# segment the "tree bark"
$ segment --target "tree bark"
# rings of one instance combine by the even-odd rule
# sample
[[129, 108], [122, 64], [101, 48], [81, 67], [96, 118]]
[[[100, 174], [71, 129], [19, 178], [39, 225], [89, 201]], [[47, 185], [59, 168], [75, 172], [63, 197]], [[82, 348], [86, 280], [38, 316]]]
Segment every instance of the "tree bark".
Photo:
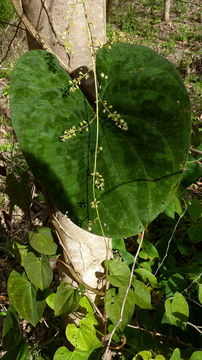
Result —
[[[22, 0], [23, 11], [33, 26], [48, 45], [69, 68], [71, 72], [83, 65], [91, 68], [92, 60], [90, 46], [91, 41], [87, 28], [87, 21], [89, 23], [93, 40], [93, 46], [95, 49], [101, 44], [105, 43], [106, 39], [106, 17], [105, 0], [84, 0], [86, 10], [86, 14], [81, 0]], [[41, 48], [41, 46], [32, 35], [28, 35], [28, 44], [30, 49]]]

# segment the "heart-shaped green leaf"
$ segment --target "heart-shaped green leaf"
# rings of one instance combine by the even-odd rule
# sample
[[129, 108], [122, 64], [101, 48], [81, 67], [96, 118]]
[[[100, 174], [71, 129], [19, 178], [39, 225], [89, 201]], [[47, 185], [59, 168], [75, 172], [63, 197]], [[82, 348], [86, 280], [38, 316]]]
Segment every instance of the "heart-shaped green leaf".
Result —
[[151, 298], [150, 289], [142, 282], [134, 278], [132, 284], [134, 288], [134, 292], [135, 304], [144, 309], [151, 309], [153, 308], [151, 304]]
[[48, 255], [52, 255], [56, 253], [57, 247], [56, 243], [53, 240], [53, 239], [50, 228], [42, 227], [43, 228], [38, 228], [37, 232], [30, 232], [29, 235], [30, 244], [34, 250], [35, 249], [38, 252], [42, 254]]
[[42, 315], [45, 307], [45, 300], [38, 298], [37, 293], [35, 288], [24, 276], [13, 270], [10, 275], [8, 281], [8, 292], [9, 298], [16, 311], [26, 320], [34, 326], [36, 326]]
[[129, 283], [130, 271], [129, 267], [123, 262], [122, 261], [118, 259], [113, 259], [115, 260], [110, 260], [105, 262], [105, 265], [110, 275], [107, 275], [107, 280], [114, 286], [118, 287], [125, 286]]
[[188, 304], [186, 300], [182, 294], [178, 292], [176, 292], [173, 297], [173, 299], [168, 298], [165, 302], [166, 317], [168, 318], [168, 319], [172, 324], [177, 326], [184, 330], [186, 329], [188, 319], [189, 315], [189, 308]]
[[[126, 286], [123, 286], [118, 288], [118, 292], [117, 294], [115, 288], [112, 288], [108, 290], [105, 296], [105, 308], [107, 315], [114, 325], [118, 322], [119, 318], [120, 320], [122, 306], [126, 291]], [[122, 322], [120, 323], [119, 328], [122, 332], [123, 331], [125, 327], [130, 321], [133, 315], [135, 308], [135, 300], [134, 291], [130, 289], [126, 300], [122, 318]]]
[[[27, 160], [34, 174], [44, 187], [51, 202], [62, 212], [68, 211], [71, 219], [84, 228], [88, 228], [89, 222], [94, 233], [102, 233], [97, 218], [96, 206], [98, 205], [100, 218], [106, 235], [113, 237], [129, 237], [140, 232], [161, 212], [165, 209], [175, 193], [183, 172], [190, 141], [190, 105], [186, 90], [174, 66], [155, 52], [146, 47], [126, 44], [113, 44], [110, 48], [106, 46], [100, 49], [97, 54], [97, 75], [100, 89], [99, 102], [99, 132], [97, 166], [94, 174], [94, 162], [97, 127], [93, 110], [89, 105], [80, 90], [75, 87], [70, 78], [62, 69], [55, 58], [45, 51], [37, 50], [26, 53], [19, 59], [12, 74], [11, 89], [11, 107], [13, 126]], [[92, 189], [93, 175], [95, 180], [96, 203], [94, 198]], [[61, 136], [64, 132], [63, 138], [68, 140], [62, 143]]]
[[76, 310], [79, 306], [80, 295], [79, 294], [79, 290], [72, 287], [68, 283], [62, 282], [57, 289], [56, 296], [55, 294], [54, 312], [55, 316], [58, 316], [62, 314], [67, 314], [71, 313]]
[[44, 255], [39, 256], [38, 258], [34, 253], [30, 252], [26, 255], [26, 256], [24, 260], [24, 266], [27, 276], [31, 283], [35, 285], [35, 287], [40, 289], [43, 290], [49, 287], [50, 284], [53, 278], [53, 273], [51, 268], [49, 262], [48, 258]]
[[66, 328], [66, 336], [70, 343], [74, 346], [76, 350], [89, 351], [91, 351], [101, 346], [102, 345], [101, 343], [96, 336], [96, 331], [90, 320], [87, 318], [85, 318], [81, 320], [80, 319], [79, 326], [78, 328], [75, 324], [68, 324]]

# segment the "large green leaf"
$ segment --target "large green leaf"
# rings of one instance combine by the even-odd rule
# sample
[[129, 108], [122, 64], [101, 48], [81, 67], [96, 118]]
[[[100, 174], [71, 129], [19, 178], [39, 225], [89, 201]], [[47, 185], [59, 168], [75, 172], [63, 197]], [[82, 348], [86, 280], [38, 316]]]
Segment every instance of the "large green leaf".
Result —
[[172, 324], [177, 326], [185, 330], [186, 328], [189, 315], [189, 308], [188, 304], [186, 300], [182, 294], [178, 292], [177, 291], [174, 295], [172, 301], [169, 297], [165, 302], [165, 304], [166, 316], [171, 323]]
[[[167, 206], [174, 194], [182, 175], [190, 140], [190, 117], [189, 100], [185, 88], [172, 64], [150, 49], [145, 47], [125, 44], [115, 44], [110, 47], [102, 47], [97, 54], [97, 73], [100, 86], [100, 107], [99, 146], [104, 150], [99, 152], [97, 161], [98, 183], [104, 179], [104, 190], [96, 189], [96, 198], [99, 203], [99, 211], [106, 235], [124, 237], [136, 234], [141, 231]], [[101, 233], [95, 209], [90, 206], [93, 200], [92, 187], [92, 176], [94, 159], [96, 126], [93, 112], [80, 90], [73, 91], [69, 76], [61, 69], [56, 59], [45, 51], [36, 50], [25, 54], [18, 61], [13, 72], [11, 86], [11, 107], [13, 126], [32, 171], [47, 191], [47, 195], [53, 204], [63, 212], [68, 211], [71, 219], [81, 226], [87, 228], [88, 221], [92, 221], [92, 232]], [[59, 139], [65, 129], [71, 129], [72, 137], [64, 143]], [[88, 132], [84, 131], [74, 133], [74, 129], [79, 127], [79, 123], [85, 121], [88, 125]], [[128, 130], [124, 131], [119, 126], [122, 118], [127, 124]]]
[[39, 253], [47, 255], [52, 255], [56, 253], [57, 247], [56, 243], [53, 240], [53, 239], [50, 228], [42, 227], [43, 228], [38, 228], [36, 232], [34, 232], [30, 231], [29, 234], [30, 246], [31, 244], [32, 248], [39, 252]]
[[151, 309], [153, 308], [151, 304], [151, 298], [150, 289], [142, 282], [134, 278], [132, 284], [134, 288], [134, 298], [135, 304], [144, 309]]
[[85, 318], [81, 320], [80, 319], [79, 326], [78, 328], [75, 324], [68, 324], [66, 328], [66, 336], [69, 342], [74, 346], [76, 350], [85, 351], [91, 351], [101, 346], [102, 344], [98, 339], [96, 336], [96, 331], [90, 320], [87, 318]]
[[110, 275], [107, 275], [107, 280], [114, 286], [118, 287], [125, 286], [129, 283], [130, 271], [129, 267], [123, 262], [119, 259], [115, 259], [113, 260], [105, 261], [105, 265]]
[[57, 291], [55, 297], [54, 310], [55, 316], [58, 316], [62, 314], [68, 314], [76, 310], [79, 306], [80, 295], [79, 294], [79, 290], [72, 287], [68, 283], [62, 282], [57, 289]]
[[37, 292], [33, 285], [20, 274], [14, 270], [10, 274], [8, 281], [8, 292], [9, 298], [16, 311], [26, 320], [34, 326], [38, 323], [43, 313], [45, 306], [45, 301], [37, 296]]
[[35, 287], [40, 289], [41, 290], [48, 288], [53, 278], [53, 273], [48, 260], [47, 256], [43, 255], [37, 257], [34, 253], [30, 252], [26, 255], [26, 256], [24, 260], [24, 267], [29, 280], [31, 281], [31, 283], [35, 285]]
[[[105, 296], [105, 308], [107, 315], [114, 325], [118, 322], [119, 318], [120, 320], [122, 306], [126, 291], [126, 286], [123, 286], [118, 288], [118, 292], [117, 294], [115, 288], [112, 288], [108, 290]], [[135, 300], [134, 291], [130, 289], [126, 300], [123, 313], [122, 320], [119, 326], [120, 330], [123, 331], [127, 324], [129, 324], [133, 315], [135, 308]]]

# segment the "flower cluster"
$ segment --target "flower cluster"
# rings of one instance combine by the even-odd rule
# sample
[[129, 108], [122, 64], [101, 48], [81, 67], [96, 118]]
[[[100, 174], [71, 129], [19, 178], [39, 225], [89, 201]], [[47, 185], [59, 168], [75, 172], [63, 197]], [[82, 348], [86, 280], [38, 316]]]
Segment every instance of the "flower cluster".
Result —
[[108, 101], [103, 101], [102, 103], [104, 107], [103, 112], [104, 113], [106, 113], [108, 118], [112, 120], [115, 124], [115, 126], [119, 128], [124, 131], [126, 131], [128, 130], [128, 126], [127, 123], [121, 116], [117, 111], [113, 111], [113, 109], [112, 105], [108, 105], [107, 102]]
[[97, 208], [100, 201], [99, 201], [95, 199], [90, 202], [90, 207], [93, 208]]
[[60, 139], [63, 141], [68, 140], [74, 137], [75, 137], [77, 132], [82, 132], [84, 129], [87, 133], [88, 131], [88, 123], [85, 121], [83, 121], [79, 123], [78, 127], [74, 126], [71, 127], [71, 128], [64, 131], [62, 136], [60, 136]]
[[83, 79], [87, 80], [90, 76], [89, 72], [90, 70], [88, 72], [84, 73], [81, 71], [79, 71], [79, 73], [77, 77], [69, 81], [70, 85], [70, 89], [68, 89], [72, 92], [73, 92], [78, 89], [81, 84], [81, 82]]
[[91, 174], [93, 177], [94, 175], [95, 180], [94, 181], [95, 186], [98, 190], [103, 191], [104, 189], [104, 179], [101, 174], [97, 171], [96, 172]]

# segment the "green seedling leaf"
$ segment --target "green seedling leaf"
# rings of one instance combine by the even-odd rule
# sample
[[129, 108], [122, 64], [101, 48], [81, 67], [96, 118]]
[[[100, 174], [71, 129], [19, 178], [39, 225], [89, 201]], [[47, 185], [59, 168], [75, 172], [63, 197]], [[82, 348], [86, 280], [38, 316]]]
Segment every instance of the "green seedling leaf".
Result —
[[151, 304], [151, 298], [150, 289], [142, 282], [136, 279], [134, 279], [132, 283], [132, 285], [134, 289], [134, 300], [136, 305], [143, 309], [151, 309], [153, 308]]
[[79, 326], [78, 328], [75, 324], [68, 324], [66, 328], [66, 336], [69, 342], [74, 346], [76, 350], [88, 351], [92, 351], [97, 348], [101, 346], [102, 346], [102, 344], [98, 339], [96, 336], [96, 331], [90, 320], [87, 318], [85, 318], [81, 320], [80, 319]]
[[190, 360], [201, 360], [202, 358], [202, 351], [196, 351], [191, 355]]
[[183, 360], [181, 357], [181, 356], [179, 348], [176, 348], [173, 352], [171, 357], [170, 360]]
[[154, 245], [147, 240], [145, 239], [143, 242], [142, 249], [139, 254], [139, 257], [145, 260], [153, 260], [159, 258], [158, 252]]
[[73, 312], [78, 309], [79, 305], [80, 296], [79, 294], [79, 290], [74, 288], [66, 282], [62, 282], [58, 287], [55, 295], [54, 314], [56, 316], [58, 316], [62, 314], [68, 314]]
[[201, 304], [202, 304], [202, 284], [199, 284], [198, 291], [198, 297]]
[[94, 314], [94, 312], [93, 308], [88, 299], [86, 296], [85, 296], [81, 297], [81, 298], [79, 302], [79, 305], [87, 310], [88, 313], [93, 314]]
[[156, 284], [157, 286], [157, 280], [155, 276], [149, 271], [148, 270], [143, 268], [140, 268], [135, 270], [134, 275], [137, 276], [141, 277], [142, 280], [145, 284], [150, 283], [150, 285], [154, 287]]
[[42, 227], [37, 230], [37, 232], [30, 232], [29, 235], [30, 244], [32, 247], [34, 249], [41, 254], [48, 255], [52, 255], [56, 254], [57, 248], [57, 246], [53, 239], [50, 228]]
[[[189, 101], [187, 92], [174, 66], [151, 49], [141, 46], [126, 44], [113, 44], [110, 48], [106, 46], [98, 50], [96, 62], [98, 79], [100, 87], [100, 137], [103, 150], [99, 154], [97, 168], [99, 185], [96, 189], [96, 199], [99, 205], [99, 215], [105, 225], [105, 235], [111, 237], [129, 237], [141, 232], [158, 214], [164, 210], [174, 195], [181, 179], [190, 143], [191, 126]], [[71, 79], [60, 66], [56, 58], [44, 50], [33, 50], [21, 56], [13, 70], [11, 84], [11, 109], [13, 126], [27, 161], [34, 175], [46, 190], [47, 196], [54, 206], [63, 212], [69, 211], [73, 221], [84, 228], [88, 228], [89, 220], [92, 221], [92, 232], [102, 234], [99, 225], [95, 220], [97, 216], [92, 190], [92, 175], [95, 149], [96, 123], [93, 111], [80, 90], [72, 91]], [[68, 140], [63, 142], [59, 139], [66, 129]], [[83, 132], [78, 130], [85, 120], [86, 127]]]
[[118, 287], [125, 286], [129, 283], [130, 271], [129, 267], [122, 261], [119, 259], [115, 259], [113, 260], [105, 261], [105, 265], [110, 275], [107, 275], [107, 280], [114, 286]]
[[147, 360], [152, 360], [152, 353], [149, 351], [142, 351], [138, 352], [133, 359], [134, 360], [140, 360], [138, 359]]
[[38, 289], [38, 288], [43, 291], [44, 289], [48, 288], [53, 278], [53, 273], [51, 268], [49, 262], [48, 258], [44, 255], [38, 256], [31, 252], [29, 252], [26, 256], [24, 260], [24, 267], [28, 278], [33, 285]]
[[200, 223], [196, 225], [192, 225], [188, 230], [188, 234], [189, 238], [192, 243], [196, 244], [200, 242], [201, 242], [202, 238], [202, 221], [200, 221]]
[[10, 275], [8, 281], [8, 293], [11, 303], [19, 315], [29, 322], [35, 327], [42, 315], [45, 307], [45, 301], [38, 298], [37, 293], [35, 288], [27, 279], [17, 272], [13, 270]]
[[156, 360], [166, 360], [164, 356], [162, 355], [158, 355], [153, 359]]
[[20, 329], [18, 322], [18, 318], [17, 314], [12, 305], [10, 305], [7, 311], [3, 326], [3, 330], [2, 334], [3, 340], [4, 349], [8, 351], [12, 351], [10, 350], [15, 347], [20, 341], [22, 337]]
[[12, 245], [12, 250], [14, 254], [15, 258], [19, 263], [23, 268], [24, 266], [24, 260], [28, 252], [28, 248], [27, 246], [20, 243], [16, 241], [14, 241]]
[[172, 301], [169, 297], [165, 302], [165, 306], [166, 316], [171, 323], [179, 327], [183, 330], [187, 329], [186, 328], [187, 323], [189, 315], [189, 308], [188, 304], [183, 295], [177, 292], [174, 295]]
[[82, 351], [76, 350], [72, 352], [68, 350], [65, 346], [62, 346], [55, 352], [53, 360], [88, 360], [91, 353], [91, 351]]
[[[117, 294], [114, 288], [109, 289], [106, 294], [105, 299], [105, 308], [107, 315], [114, 325], [117, 323], [120, 317], [122, 305], [126, 290], [126, 289], [125, 285], [124, 287], [119, 287], [118, 292]], [[119, 330], [123, 331], [125, 327], [128, 323], [130, 323], [132, 317], [135, 309], [135, 296], [134, 291], [130, 289], [127, 297], [123, 313], [122, 321], [119, 326]]]
[[201, 203], [200, 200], [194, 197], [191, 201], [191, 203], [188, 207], [187, 210], [190, 216], [193, 221], [194, 222], [195, 222], [201, 217], [202, 209]]
[[49, 307], [53, 310], [55, 310], [55, 302], [56, 294], [52, 292], [52, 293], [49, 294], [46, 298], [46, 302]]

